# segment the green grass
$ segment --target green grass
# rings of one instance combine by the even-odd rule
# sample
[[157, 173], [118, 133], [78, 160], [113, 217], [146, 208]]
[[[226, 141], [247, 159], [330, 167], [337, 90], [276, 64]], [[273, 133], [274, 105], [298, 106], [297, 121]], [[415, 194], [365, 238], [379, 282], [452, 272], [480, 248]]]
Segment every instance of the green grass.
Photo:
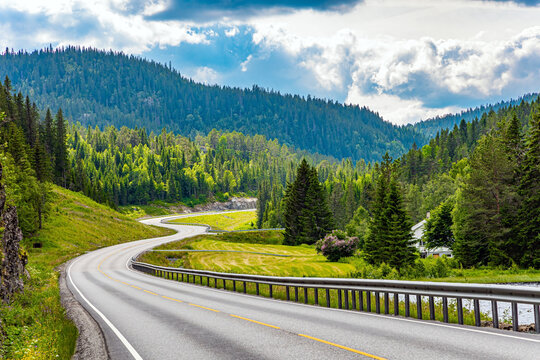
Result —
[[[160, 246], [156, 250], [167, 249], [222, 250], [243, 251], [238, 253], [222, 252], [197, 253], [175, 252], [158, 253], [152, 252], [144, 254], [140, 260], [160, 265], [175, 266], [182, 266], [196, 269], [238, 273], [269, 275], [277, 276], [322, 277], [343, 277], [356, 269], [352, 264], [328, 262], [324, 256], [317, 254], [314, 246], [291, 246], [281, 245], [283, 235], [278, 231], [264, 232], [228, 233], [217, 235], [203, 235], [193, 238], [170, 243]], [[254, 254], [250, 252], [285, 255], [289, 257], [281, 257], [269, 255]]]
[[[57, 187], [53, 187], [53, 201], [51, 211], [38, 235], [24, 240], [23, 245], [27, 250], [29, 258], [28, 270], [31, 276], [31, 280], [26, 280], [24, 292], [15, 296], [13, 302], [8, 305], [0, 305], [0, 315], [6, 335], [0, 357], [7, 359], [69, 359], [73, 353], [77, 336], [77, 329], [65, 316], [60, 301], [58, 285], [58, 274], [54, 268], [72, 258], [91, 250], [128, 241], [170, 234], [169, 230], [145, 226], [107, 207], [96, 203], [80, 194]], [[34, 244], [40, 244], [42, 248], [34, 248]]]
[[202, 215], [186, 218], [172, 220], [171, 223], [195, 223], [208, 225], [215, 230], [225, 230], [229, 231], [236, 230], [246, 230], [255, 228], [256, 218], [256, 214], [254, 210], [253, 211], [249, 211], [227, 212], [219, 214], [209, 215]]

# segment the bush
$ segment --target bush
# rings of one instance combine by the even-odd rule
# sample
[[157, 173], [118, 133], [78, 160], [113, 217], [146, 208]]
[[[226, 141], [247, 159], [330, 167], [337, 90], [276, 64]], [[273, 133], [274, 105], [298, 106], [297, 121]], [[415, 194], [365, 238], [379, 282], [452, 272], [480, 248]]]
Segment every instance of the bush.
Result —
[[348, 237], [345, 232], [338, 230], [334, 230], [331, 234], [326, 235], [324, 239], [320, 239], [316, 244], [316, 249], [318, 253], [322, 253], [329, 261], [336, 262], [341, 258], [353, 256], [359, 246], [359, 239], [356, 237]]

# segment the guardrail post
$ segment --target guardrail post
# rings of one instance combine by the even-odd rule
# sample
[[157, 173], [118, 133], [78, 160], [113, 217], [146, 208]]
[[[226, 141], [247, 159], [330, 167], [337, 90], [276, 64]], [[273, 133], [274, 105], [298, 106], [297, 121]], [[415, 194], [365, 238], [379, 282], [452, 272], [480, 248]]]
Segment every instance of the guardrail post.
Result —
[[304, 303], [307, 304], [308, 304], [308, 288], [306, 287], [304, 287]]
[[326, 299], [327, 307], [330, 307], [331, 306], [330, 295], [330, 291], [327, 287], [325, 290], [326, 290]]
[[409, 294], [405, 294], [405, 317], [410, 317], [410, 296]]
[[385, 314], [389, 314], [389, 294], [390, 293], [386, 292], [384, 294], [384, 304], [385, 308], [384, 312]]
[[459, 297], [455, 300], [457, 300], [457, 304], [458, 320], [458, 324], [463, 325], [464, 321], [463, 320], [463, 309], [462, 298]]
[[295, 302], [298, 302], [299, 300], [298, 287], [296, 286], [294, 287], [295, 297]]
[[176, 281], [178, 281], [178, 273], [176, 273]]
[[515, 301], [511, 303], [512, 307], [512, 321], [513, 331], [518, 331], [519, 322], [518, 315], [518, 305]]
[[184, 273], [182, 273], [181, 276], [181, 281], [184, 282]]
[[319, 305], [318, 296], [318, 288], [315, 287], [314, 290], [314, 303], [315, 305]]
[[243, 283], [243, 293], [246, 294], [247, 292], [247, 284], [245, 280]]
[[394, 315], [397, 316], [399, 315], [399, 295], [398, 293], [394, 293]]
[[[498, 314], [498, 308], [497, 301], [493, 300], [491, 301], [492, 315], [493, 328], [497, 328], [499, 327]], [[536, 305], [535, 306], [536, 308]]]
[[422, 319], [422, 299], [421, 295], [416, 295], [417, 314], [417, 318], [420, 319]]
[[534, 304], [534, 309], [535, 327], [536, 333], [540, 333], [540, 305], [538, 304]]
[[269, 297], [272, 298], [273, 298], [273, 293], [272, 284], [269, 284]]
[[367, 312], [371, 312], [371, 295], [370, 291], [366, 291], [366, 304]]
[[443, 297], [442, 299], [443, 317], [443, 321], [446, 323], [450, 322], [449, 321], [448, 306], [448, 301], [447, 297]]
[[214, 280], [214, 288], [218, 288], [218, 280], [217, 282], [218, 279], [217, 278], [213, 278]]
[[338, 293], [338, 308], [341, 309], [342, 309], [342, 296], [341, 289], [337, 289]]
[[223, 279], [223, 289], [226, 290], [226, 279]]
[[359, 301], [359, 309], [360, 311], [364, 311], [364, 305], [363, 296], [363, 292], [361, 289], [358, 293]]
[[355, 310], [357, 309], [356, 300], [356, 294], [355, 290], [351, 290], [351, 295], [352, 309]]
[[475, 326], [480, 327], [481, 325], [481, 317], [480, 310], [479, 299], [474, 299], [473, 301], [474, 305], [475, 319]]
[[207, 275], [206, 279], [207, 281], [206, 282], [206, 286], [209, 287], [210, 286], [209, 283], [209, 278]]
[[256, 294], [258, 297], [259, 293], [259, 283], [258, 282], [254, 283], [256, 284]]
[[233, 280], [233, 291], [236, 292], [236, 282], [237, 281]]
[[375, 299], [376, 313], [379, 314], [380, 314], [380, 294], [379, 292], [375, 292]]
[[435, 313], [434, 298], [433, 296], [429, 296], [429, 306], [430, 316], [430, 320], [435, 320]]
[[286, 299], [288, 301], [290, 301], [290, 289], [288, 285], [286, 287], [285, 285]]
[[186, 274], [187, 278], [187, 283], [190, 283], [190, 275], [188, 274]]
[[349, 310], [349, 290], [345, 289], [344, 292], [344, 305], [345, 309]]

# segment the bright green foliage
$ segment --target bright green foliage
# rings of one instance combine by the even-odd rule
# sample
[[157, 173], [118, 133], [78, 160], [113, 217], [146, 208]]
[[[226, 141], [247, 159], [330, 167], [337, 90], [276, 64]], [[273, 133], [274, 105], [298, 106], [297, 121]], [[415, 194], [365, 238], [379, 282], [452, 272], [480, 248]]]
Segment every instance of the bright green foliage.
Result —
[[427, 248], [447, 247], [451, 249], [453, 247], [454, 237], [452, 230], [453, 221], [452, 220], [452, 211], [454, 207], [454, 203], [453, 200], [447, 200], [432, 211], [430, 218], [426, 221], [424, 233], [424, 239]]
[[287, 186], [285, 198], [285, 209], [284, 213], [285, 227], [285, 232], [284, 243], [288, 245], [310, 244], [314, 243], [332, 230], [333, 224], [332, 214], [328, 208], [326, 201], [326, 196], [320, 183], [315, 168], [311, 167], [304, 158], [298, 168], [295, 181]]
[[360, 206], [355, 212], [353, 217], [350, 221], [346, 226], [347, 235], [357, 237], [359, 240], [360, 248], [362, 248], [364, 244], [364, 240], [368, 233], [369, 226], [370, 222], [370, 217], [368, 211], [364, 207]]

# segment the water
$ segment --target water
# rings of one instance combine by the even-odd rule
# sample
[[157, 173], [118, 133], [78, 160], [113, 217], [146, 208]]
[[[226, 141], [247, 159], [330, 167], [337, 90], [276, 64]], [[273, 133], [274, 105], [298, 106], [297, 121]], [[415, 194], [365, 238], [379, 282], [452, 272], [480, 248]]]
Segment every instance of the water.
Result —
[[[518, 304], [518, 321], [519, 325], [528, 325], [534, 323], [534, 313], [532, 305], [524, 304]], [[512, 321], [511, 303], [505, 302], [498, 302], [497, 305], [498, 308], [499, 322], [511, 323]], [[487, 318], [491, 319], [492, 317], [491, 301], [479, 300], [480, 310], [483, 315], [483, 319]], [[509, 284], [501, 284], [499, 285], [514, 286], [525, 286], [536, 287], [540, 290], [540, 283], [513, 283]], [[467, 299], [463, 299], [463, 307], [470, 310], [474, 310], [474, 305], [473, 300]], [[410, 296], [410, 304], [416, 304], [416, 296]], [[456, 302], [456, 300], [449, 298], [448, 301], [449, 305]], [[440, 304], [443, 300], [435, 298], [436, 304]], [[400, 301], [404, 301], [404, 295], [399, 296]]]

